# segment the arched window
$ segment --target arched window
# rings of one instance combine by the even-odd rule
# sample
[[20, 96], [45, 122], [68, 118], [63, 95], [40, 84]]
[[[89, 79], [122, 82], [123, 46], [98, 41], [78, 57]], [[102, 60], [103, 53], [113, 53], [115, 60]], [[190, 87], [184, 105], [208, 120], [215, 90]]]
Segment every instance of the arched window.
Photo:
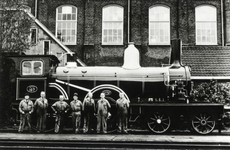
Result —
[[77, 32], [77, 8], [73, 6], [61, 6], [56, 9], [56, 37], [66, 45], [74, 45], [76, 44]]
[[170, 8], [163, 6], [154, 6], [149, 8], [149, 44], [152, 45], [169, 45], [170, 43]]
[[114, 5], [110, 5], [112, 6], [106, 6], [103, 8], [102, 19], [102, 44], [105, 45], [122, 45], [123, 43], [123, 22], [124, 18], [123, 17], [124, 12], [123, 7]]
[[199, 6], [195, 8], [195, 12], [196, 28], [196, 44], [199, 45], [217, 45], [217, 11], [215, 7], [213, 6], [203, 5], [205, 6]]

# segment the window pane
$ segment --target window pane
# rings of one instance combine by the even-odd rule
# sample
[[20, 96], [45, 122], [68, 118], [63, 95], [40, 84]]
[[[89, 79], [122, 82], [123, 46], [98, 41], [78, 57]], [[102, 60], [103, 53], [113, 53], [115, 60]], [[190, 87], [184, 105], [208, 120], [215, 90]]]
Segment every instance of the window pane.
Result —
[[67, 14], [67, 20], [71, 20], [71, 14]]
[[27, 62], [23, 62], [22, 74], [25, 75], [31, 74], [32, 67], [31, 66], [31, 62], [25, 61]]
[[72, 20], [76, 20], [76, 15], [74, 13], [72, 16]]
[[72, 7], [68, 6], [63, 6], [62, 9], [62, 13], [65, 14], [71, 14], [72, 10]]
[[72, 7], [72, 13], [75, 14], [76, 12], [76, 8]]
[[42, 63], [40, 62], [34, 62], [34, 73], [37, 74], [42, 74]]
[[62, 15], [60, 14], [58, 14], [58, 20], [62, 20]]
[[169, 21], [170, 19], [170, 9], [166, 7], [162, 6], [153, 6], [155, 7], [151, 7], [149, 10], [149, 20], [152, 21]]

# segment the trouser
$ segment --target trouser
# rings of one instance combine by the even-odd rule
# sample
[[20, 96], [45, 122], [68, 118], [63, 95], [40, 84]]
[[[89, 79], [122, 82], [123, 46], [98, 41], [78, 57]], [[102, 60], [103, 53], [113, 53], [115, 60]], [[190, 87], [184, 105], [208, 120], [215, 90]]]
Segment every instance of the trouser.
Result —
[[127, 132], [127, 126], [128, 122], [127, 117], [127, 113], [125, 113], [121, 112], [118, 116], [118, 132], [123, 132], [121, 131]]
[[37, 113], [37, 131], [39, 132], [41, 132], [39, 131], [44, 132], [46, 128], [46, 111], [40, 111], [38, 112]]
[[64, 112], [59, 112], [56, 114], [55, 125], [55, 133], [61, 133], [63, 130], [63, 125], [64, 121], [63, 123], [64, 119]]
[[93, 112], [86, 112], [84, 115], [84, 125], [83, 130], [84, 128], [84, 133], [86, 133], [92, 129], [93, 114]]
[[78, 113], [80, 112], [74, 112], [73, 111], [72, 116], [73, 129], [77, 134], [80, 130], [81, 120], [81, 114]]
[[105, 133], [107, 132], [107, 121], [106, 123], [107, 119], [107, 114], [98, 114], [97, 119], [97, 133], [99, 133], [102, 126], [102, 132]]
[[28, 113], [22, 114], [20, 116], [20, 123], [18, 132], [23, 132], [24, 127], [26, 122], [27, 122], [29, 130], [31, 131], [31, 126], [30, 121], [31, 123], [31, 117], [29, 113], [27, 112]]

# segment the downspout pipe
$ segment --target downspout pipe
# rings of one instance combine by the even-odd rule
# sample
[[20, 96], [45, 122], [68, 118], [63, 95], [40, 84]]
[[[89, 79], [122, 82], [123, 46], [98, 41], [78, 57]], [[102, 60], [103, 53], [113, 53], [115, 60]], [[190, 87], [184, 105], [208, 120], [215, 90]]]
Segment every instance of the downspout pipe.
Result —
[[128, 44], [130, 41], [130, 0], [128, 0], [128, 38], [127, 36], [128, 40]]
[[223, 12], [224, 7], [223, 0], [221, 0], [221, 25], [222, 31], [221, 29], [222, 35], [222, 46], [225, 46], [225, 42], [224, 44], [225, 41], [224, 36], [224, 13], [223, 15], [224, 11]]
[[37, 17], [37, 0], [35, 0], [35, 14], [34, 15], [36, 19]]

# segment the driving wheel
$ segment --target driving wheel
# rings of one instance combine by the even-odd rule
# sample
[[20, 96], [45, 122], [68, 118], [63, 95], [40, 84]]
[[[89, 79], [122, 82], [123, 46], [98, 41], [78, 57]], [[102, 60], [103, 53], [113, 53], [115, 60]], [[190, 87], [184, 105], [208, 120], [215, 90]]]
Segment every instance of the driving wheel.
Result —
[[159, 133], [158, 134], [166, 132], [169, 128], [171, 123], [170, 118], [169, 116], [164, 113], [160, 112], [154, 112], [149, 118], [147, 123], [150, 130], [155, 133]]
[[215, 121], [211, 114], [204, 112], [202, 112], [197, 114], [193, 117], [192, 122], [192, 126], [195, 131], [200, 134], [208, 134], [212, 132], [215, 127]]

